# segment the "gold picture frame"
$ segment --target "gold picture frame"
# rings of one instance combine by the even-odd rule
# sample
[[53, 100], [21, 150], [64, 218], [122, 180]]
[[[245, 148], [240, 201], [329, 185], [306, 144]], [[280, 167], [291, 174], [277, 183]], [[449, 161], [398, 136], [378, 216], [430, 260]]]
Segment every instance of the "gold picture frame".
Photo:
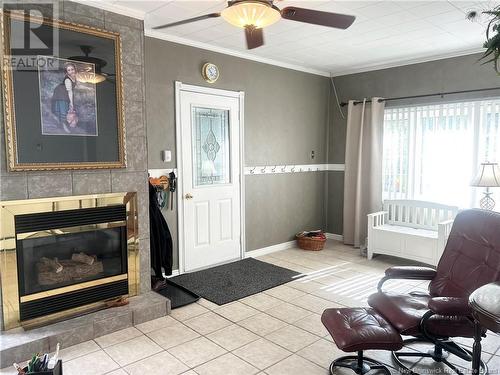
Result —
[[[3, 83], [5, 140], [8, 171], [75, 170], [125, 168], [126, 162], [121, 51], [121, 38], [119, 33], [79, 24], [53, 19], [34, 17], [28, 14], [0, 9], [2, 48], [0, 52]], [[65, 50], [72, 52], [79, 47], [86, 53], [82, 58], [89, 57], [87, 45], [71, 45], [66, 40], [89, 40], [101, 45], [102, 50], [113, 57], [106, 62], [102, 59], [93, 59], [90, 63], [75, 61], [78, 66], [95, 66], [91, 73], [95, 79], [99, 67], [93, 61], [100, 60], [112, 68], [112, 73], [102, 73], [105, 88], [101, 88], [100, 84], [93, 81], [80, 81], [75, 78], [74, 85], [85, 86], [85, 95], [94, 90], [94, 106], [82, 105], [88, 118], [94, 116], [95, 128], [89, 134], [83, 126], [93, 121], [78, 123], [80, 115], [73, 107], [73, 91], [71, 95], [71, 105], [64, 115], [58, 116], [53, 112], [55, 91], [52, 77], [46, 86], [42, 86], [42, 75], [40, 67], [32, 68], [29, 74], [34, 87], [31, 92], [24, 82], [26, 78], [16, 80], [17, 74], [24, 74], [18, 69], [13, 67], [16, 56], [12, 55], [11, 42], [11, 29], [13, 22], [28, 22], [40, 28], [56, 29], [59, 35], [68, 35], [65, 42], [59, 36], [59, 46], [66, 42]], [[25, 99], [26, 91], [34, 98], [27, 111], [33, 113], [27, 121], [26, 111], [16, 111], [16, 103]], [[62, 126], [68, 134], [63, 131], [44, 132], [44, 115], [53, 122], [52, 127]], [[38, 62], [40, 57], [61, 61], [68, 61], [69, 56], [41, 56], [33, 53]], [[64, 74], [63, 85], [68, 77], [68, 69], [65, 64], [63, 70], [51, 72], [52, 76]], [[77, 120], [68, 124], [70, 110]], [[97, 131], [99, 121], [102, 122], [103, 136]], [[102, 46], [114, 46], [112, 52]], [[80, 73], [71, 59], [69, 63]], [[49, 97], [50, 89], [52, 83], [53, 95]], [[33, 104], [36, 100], [38, 94], [38, 108]], [[29, 135], [23, 140], [22, 132]], [[28, 137], [30, 142], [22, 143]], [[23, 81], [24, 87], [18, 86]]]

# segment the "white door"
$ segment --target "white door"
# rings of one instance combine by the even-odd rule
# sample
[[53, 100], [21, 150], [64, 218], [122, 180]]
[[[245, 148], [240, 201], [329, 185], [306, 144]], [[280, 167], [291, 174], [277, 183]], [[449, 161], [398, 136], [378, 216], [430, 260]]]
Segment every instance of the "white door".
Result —
[[240, 225], [240, 139], [239, 98], [223, 96], [181, 90], [179, 94], [181, 143], [181, 172], [183, 232], [178, 235], [183, 236], [181, 255], [184, 261], [184, 271], [190, 271], [241, 258]]

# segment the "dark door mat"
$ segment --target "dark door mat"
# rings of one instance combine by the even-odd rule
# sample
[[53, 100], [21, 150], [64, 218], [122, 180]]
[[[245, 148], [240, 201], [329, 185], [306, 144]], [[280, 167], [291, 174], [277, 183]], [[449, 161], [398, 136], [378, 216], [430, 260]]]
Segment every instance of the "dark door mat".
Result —
[[299, 275], [300, 273], [252, 258], [248, 258], [238, 261], [195, 272], [185, 274], [174, 277], [169, 280], [212, 302], [221, 305], [255, 294], [291, 281]]
[[181, 307], [195, 302], [199, 300], [200, 296], [181, 286], [174, 283], [167, 279], [166, 282], [167, 283], [166, 287], [156, 292], [168, 298], [171, 302], [171, 308], [173, 309]]

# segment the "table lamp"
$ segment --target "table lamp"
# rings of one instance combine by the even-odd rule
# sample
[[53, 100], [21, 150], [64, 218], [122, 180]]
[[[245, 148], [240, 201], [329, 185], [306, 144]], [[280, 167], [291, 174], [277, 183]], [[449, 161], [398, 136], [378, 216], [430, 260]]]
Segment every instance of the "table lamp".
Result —
[[500, 187], [500, 169], [497, 163], [484, 162], [480, 164], [478, 173], [471, 183], [471, 186], [480, 187], [486, 187], [486, 191], [484, 193], [484, 197], [480, 201], [480, 209], [491, 210], [495, 207], [495, 200], [491, 197], [492, 193], [489, 190], [490, 187]]

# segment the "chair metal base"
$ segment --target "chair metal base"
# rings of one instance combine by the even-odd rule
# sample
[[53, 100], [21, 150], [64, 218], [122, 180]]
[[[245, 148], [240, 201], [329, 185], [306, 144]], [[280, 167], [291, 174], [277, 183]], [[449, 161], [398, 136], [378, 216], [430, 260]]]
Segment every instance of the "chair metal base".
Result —
[[[393, 359], [400, 368], [400, 371], [410, 375], [419, 375], [406, 366], [400, 359], [404, 357], [416, 357], [417, 361], [416, 362], [422, 358], [432, 358], [435, 362], [444, 364], [459, 375], [464, 375], [464, 373], [453, 364], [448, 359], [452, 353], [446, 351], [441, 347], [435, 343], [421, 338], [411, 338], [403, 341], [405, 347], [410, 346], [414, 343], [426, 343], [433, 346], [433, 349], [429, 350], [426, 352], [413, 351], [407, 352], [397, 351], [393, 351], [392, 354]], [[481, 370], [480, 375], [487, 375], [489, 374], [487, 365], [481, 360], [480, 364]], [[470, 359], [463, 358], [459, 356], [457, 357], [467, 360], [472, 360], [472, 352], [456, 344], [454, 344], [466, 353], [470, 355]]]
[[357, 356], [345, 356], [338, 358], [331, 363], [329, 370], [331, 375], [335, 375], [335, 368], [337, 367], [346, 368], [350, 369], [359, 375], [363, 375], [373, 370], [380, 370], [386, 375], [391, 375], [391, 373], [387, 367], [387, 366], [380, 362], [370, 358], [364, 357], [362, 351], [359, 351]]

